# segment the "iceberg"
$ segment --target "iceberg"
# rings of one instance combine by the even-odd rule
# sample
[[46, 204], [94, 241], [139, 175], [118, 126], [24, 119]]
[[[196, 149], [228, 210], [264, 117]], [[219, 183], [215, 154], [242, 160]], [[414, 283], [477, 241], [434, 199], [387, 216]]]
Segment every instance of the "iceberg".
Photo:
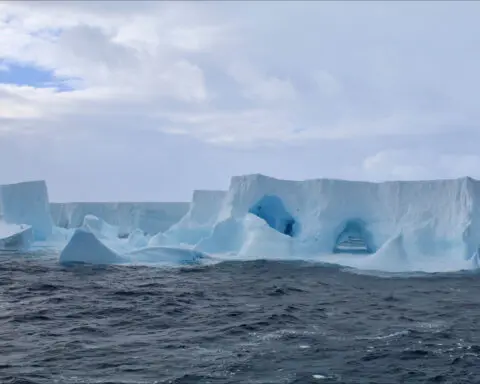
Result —
[[86, 229], [94, 234], [97, 238], [114, 239], [119, 238], [119, 228], [115, 226], [109, 224], [104, 221], [93, 215], [88, 214], [84, 218], [83, 223], [81, 228]]
[[33, 242], [33, 230], [31, 226], [25, 225], [7, 224], [0, 221], [0, 251], [6, 251], [11, 252], [28, 250]]
[[205, 253], [198, 251], [181, 247], [153, 246], [148, 245], [149, 236], [144, 234], [141, 230], [137, 229], [131, 232], [127, 238], [120, 238], [118, 235], [119, 227], [108, 224], [94, 215], [86, 215], [81, 227], [76, 229], [61, 253], [59, 259], [61, 264], [69, 264], [74, 263], [107, 265], [112, 264], [152, 264], [174, 265], [195, 264], [211, 259]]
[[77, 263], [100, 264], [121, 264], [130, 261], [126, 258], [122, 257], [104, 244], [91, 232], [87, 229], [79, 228], [74, 233], [70, 240], [60, 254], [59, 260], [61, 264]]
[[293, 243], [291, 236], [271, 226], [261, 218], [252, 214], [247, 214], [243, 222], [243, 241], [237, 255], [241, 258], [253, 259], [262, 258], [285, 259], [295, 258], [295, 256], [291, 251]]
[[128, 244], [133, 248], [140, 248], [145, 247], [148, 245], [149, 237], [145, 235], [143, 231], [136, 229], [129, 234], [128, 239]]
[[172, 225], [176, 223], [188, 212], [190, 204], [187, 202], [154, 202], [138, 203], [134, 202], [102, 203], [92, 203], [74, 202], [72, 203], [50, 203], [50, 210], [53, 222], [56, 226], [64, 228], [78, 228], [82, 226], [85, 216], [92, 215], [97, 217], [110, 225], [119, 227], [119, 235], [127, 237], [129, 233], [137, 229], [141, 230], [148, 235], [153, 235], [168, 230]]
[[410, 261], [404, 245], [404, 236], [402, 232], [390, 239], [375, 253], [373, 257], [369, 258], [367, 262], [377, 266], [382, 264], [385, 266], [381, 269], [386, 269], [391, 272], [399, 272], [411, 269]]
[[[280, 180], [261, 175], [247, 175], [232, 178], [231, 185], [223, 200], [216, 222], [210, 230], [204, 227], [203, 232], [211, 234], [194, 245], [195, 249], [212, 253], [231, 254], [247, 258], [264, 257], [273, 257], [337, 262], [341, 264], [385, 270], [414, 270], [437, 271], [472, 268], [480, 243], [480, 182], [471, 178], [425, 181], [399, 181], [378, 183], [324, 179], [301, 181]], [[263, 221], [265, 225], [253, 224], [252, 215]], [[186, 215], [182, 221], [183, 228], [189, 228]], [[388, 263], [388, 258], [392, 259], [391, 269]]]
[[142, 243], [149, 242], [141, 230], [136, 230], [132, 231], [127, 238], [121, 237], [119, 235], [120, 228], [118, 227], [107, 223], [101, 219], [93, 215], [88, 214], [84, 218], [83, 225], [79, 228], [94, 235], [96, 240], [100, 242], [118, 255], [122, 255], [134, 249], [142, 247]]
[[31, 226], [33, 231], [33, 236], [36, 241], [47, 240], [52, 234], [53, 225], [50, 213], [48, 194], [46, 183], [43, 181], [33, 181], [14, 184], [0, 185], [0, 216], [5, 223], [12, 224], [22, 224]]
[[188, 211], [185, 215], [179, 222], [175, 224], [163, 234], [152, 237], [149, 244], [153, 246], [162, 245], [173, 245], [178, 244], [195, 245], [204, 238], [209, 236], [216, 222], [224, 200], [227, 191], [196, 190], [193, 194], [192, 201]]
[[[148, 246], [138, 247], [139, 243], [139, 238], [136, 239], [133, 246], [129, 247], [130, 241], [121, 245], [122, 239], [105, 238], [101, 239], [87, 227], [83, 227], [75, 230], [73, 235], [65, 247], [60, 254], [59, 262], [63, 264], [70, 264], [75, 263], [104, 265], [133, 263], [136, 264], [140, 263], [173, 265], [195, 264], [211, 259], [204, 253], [193, 250], [181, 248], [159, 246], [155, 247]], [[117, 247], [108, 246], [112, 244]]]
[[[468, 177], [448, 180], [368, 182], [323, 179], [300, 181], [282, 180], [257, 174], [232, 177], [228, 191], [194, 190], [191, 203], [74, 203], [49, 205], [45, 181], [38, 181], [0, 186], [0, 249], [23, 249], [34, 243], [49, 242], [62, 249], [60, 261], [108, 264], [131, 263], [189, 264], [212, 260], [253, 259], [298, 259], [319, 262], [335, 263], [356, 268], [398, 272], [422, 271], [437, 272], [480, 268], [480, 182]], [[101, 216], [93, 214], [96, 209]]]

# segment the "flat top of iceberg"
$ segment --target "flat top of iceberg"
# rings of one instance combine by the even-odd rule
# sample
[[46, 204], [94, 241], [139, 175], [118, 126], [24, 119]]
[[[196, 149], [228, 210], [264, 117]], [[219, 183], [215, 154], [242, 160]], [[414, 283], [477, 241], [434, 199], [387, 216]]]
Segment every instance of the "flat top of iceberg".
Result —
[[146, 201], [134, 200], [136, 201], [130, 200], [115, 200], [93, 201], [71, 201], [51, 201], [50, 204], [61, 205], [73, 205], [77, 204], [94, 205], [143, 205], [147, 206], [150, 205], [175, 205], [180, 204], [178, 205], [188, 204], [188, 202], [182, 201]]
[[312, 178], [296, 180], [292, 179], [283, 179], [259, 173], [253, 173], [251, 174], [247, 174], [232, 176], [231, 181], [242, 179], [263, 179], [288, 183], [306, 183], [323, 181], [339, 182], [359, 184], [385, 184], [410, 183], [414, 184], [423, 183], [448, 182], [457, 180], [458, 181], [467, 180], [475, 182], [480, 182], [480, 180], [468, 176], [464, 176], [453, 178], [424, 179], [422, 180], [381, 180], [377, 181], [367, 180], [356, 180], [336, 178]]

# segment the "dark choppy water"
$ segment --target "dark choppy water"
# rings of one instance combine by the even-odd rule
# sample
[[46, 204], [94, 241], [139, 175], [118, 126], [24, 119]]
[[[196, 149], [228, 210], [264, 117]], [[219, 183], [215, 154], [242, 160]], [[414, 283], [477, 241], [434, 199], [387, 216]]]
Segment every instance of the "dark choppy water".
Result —
[[460, 274], [386, 278], [349, 273], [337, 268], [291, 262], [246, 262], [224, 263], [213, 266], [176, 269], [140, 267], [62, 267], [47, 261], [4, 256], [0, 263], [0, 383], [356, 383], [480, 383], [480, 275]]

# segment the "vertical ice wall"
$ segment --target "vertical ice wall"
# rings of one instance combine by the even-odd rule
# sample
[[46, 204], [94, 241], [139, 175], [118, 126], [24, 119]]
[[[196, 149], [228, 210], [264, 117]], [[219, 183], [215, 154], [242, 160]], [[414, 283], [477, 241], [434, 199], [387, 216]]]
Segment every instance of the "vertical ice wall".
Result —
[[[181, 243], [195, 245], [202, 239], [210, 235], [210, 233], [217, 221], [218, 215], [221, 209], [226, 193], [226, 191], [195, 190], [193, 196], [189, 211], [180, 221], [172, 226], [165, 234], [168, 239], [167, 244], [176, 244]], [[157, 236], [151, 239], [151, 245], [159, 245], [165, 243], [165, 236]]]
[[[463, 178], [451, 180], [417, 181], [405, 182], [401, 181], [377, 183], [325, 179], [301, 181], [280, 180], [260, 175], [234, 176], [221, 211], [218, 217], [220, 223], [226, 220], [243, 220], [249, 214], [254, 213], [268, 219], [271, 223], [288, 215], [296, 220], [297, 230], [293, 239], [292, 252], [296, 254], [318, 254], [332, 252], [340, 236], [352, 222], [362, 223], [362, 233], [367, 233], [369, 246], [373, 253], [393, 238], [402, 234], [403, 244], [406, 253], [411, 256], [424, 255], [435, 257], [444, 254], [454, 254], [461, 258], [469, 258], [480, 245], [480, 210], [478, 204], [480, 196], [480, 182], [469, 178]], [[282, 209], [270, 209], [268, 213], [258, 214], [256, 206], [267, 198], [281, 201]], [[262, 209], [272, 208], [262, 204]], [[216, 239], [211, 239], [210, 244], [214, 243]], [[280, 215], [277, 219], [271, 215]]]
[[47, 187], [45, 181], [37, 181], [23, 182], [15, 184], [0, 185], [0, 209], [3, 219], [6, 223], [17, 224], [26, 224], [32, 226], [35, 240], [46, 240], [52, 233], [52, 223], [49, 204]]
[[82, 202], [74, 202], [70, 203], [50, 203], [51, 214], [55, 224], [60, 227], [67, 228], [77, 228], [81, 226], [86, 215], [93, 215], [103, 220], [108, 224], [118, 226], [120, 230], [120, 234], [127, 236], [129, 233], [138, 228], [150, 235], [165, 231], [182, 218], [189, 211], [189, 203], [185, 202], [171, 202], [166, 203], [160, 202], [121, 202], [117, 203], [113, 202], [96, 202], [92, 203]]

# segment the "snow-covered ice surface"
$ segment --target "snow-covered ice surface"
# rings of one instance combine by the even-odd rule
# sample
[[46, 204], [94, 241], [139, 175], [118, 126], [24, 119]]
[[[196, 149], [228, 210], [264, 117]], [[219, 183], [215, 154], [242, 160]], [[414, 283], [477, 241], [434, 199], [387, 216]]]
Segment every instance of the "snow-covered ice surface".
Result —
[[[52, 227], [48, 209], [48, 197], [44, 182], [22, 183], [12, 186], [2, 186], [2, 212], [7, 223], [32, 226], [36, 238], [63, 250], [61, 259], [69, 262], [114, 263], [161, 263], [177, 264], [233, 260], [267, 259], [298, 260], [335, 264], [366, 270], [393, 272], [445, 272], [478, 268], [480, 237], [480, 182], [469, 178], [449, 180], [372, 183], [325, 179], [301, 181], [280, 180], [261, 175], [247, 175], [232, 178], [229, 191], [195, 191], [192, 200], [184, 214], [165, 231], [150, 233], [140, 226], [137, 219], [120, 219], [110, 212], [106, 220], [83, 209], [80, 213], [67, 215], [67, 204], [60, 208], [60, 215], [82, 229], [76, 230]], [[58, 223], [64, 219], [57, 219], [53, 222]]]

